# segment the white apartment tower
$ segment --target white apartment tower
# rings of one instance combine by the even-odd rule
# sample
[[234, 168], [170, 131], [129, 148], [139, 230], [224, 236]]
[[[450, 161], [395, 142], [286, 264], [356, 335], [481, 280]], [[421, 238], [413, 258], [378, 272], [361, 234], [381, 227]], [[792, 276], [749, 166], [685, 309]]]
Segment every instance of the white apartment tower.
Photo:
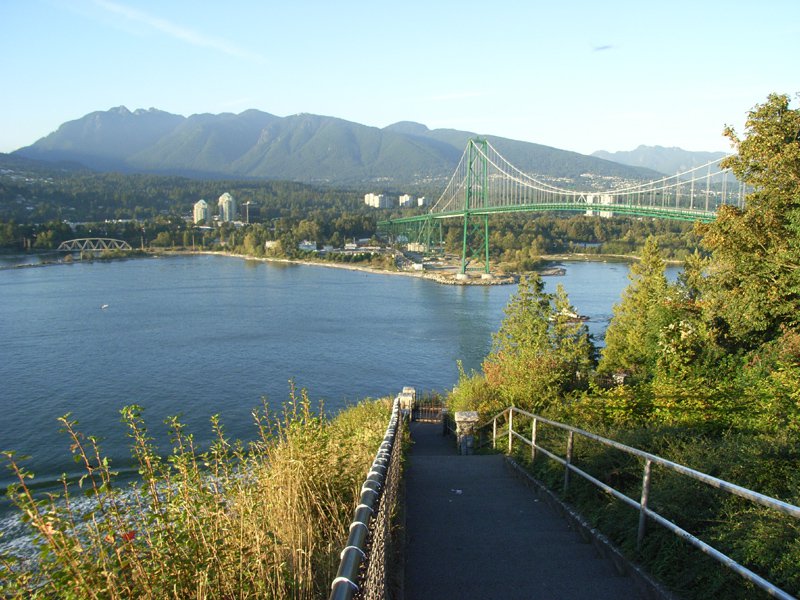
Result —
[[203, 199], [201, 199], [195, 203], [193, 209], [193, 219], [195, 224], [203, 222], [207, 224], [210, 222], [209, 214], [209, 210], [208, 203]]
[[230, 195], [232, 194], [226, 192], [219, 197], [218, 204], [220, 221], [227, 222], [234, 221], [236, 216], [236, 204], [235, 199]]

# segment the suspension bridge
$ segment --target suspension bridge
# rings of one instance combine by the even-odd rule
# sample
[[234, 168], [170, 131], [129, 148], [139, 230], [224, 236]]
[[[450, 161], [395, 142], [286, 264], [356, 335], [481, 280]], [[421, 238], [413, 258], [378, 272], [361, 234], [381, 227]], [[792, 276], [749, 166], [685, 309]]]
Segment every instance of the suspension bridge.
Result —
[[568, 211], [600, 216], [623, 215], [703, 222], [713, 221], [720, 205], [728, 204], [743, 207], [746, 190], [744, 185], [735, 179], [730, 171], [719, 167], [719, 159], [674, 175], [652, 181], [623, 184], [615, 189], [570, 189], [554, 185], [521, 171], [507, 160], [486, 139], [471, 139], [442, 195], [426, 214], [378, 222], [378, 229], [395, 240], [403, 240], [421, 245], [428, 249], [442, 242], [442, 224], [445, 220], [463, 219], [461, 271], [463, 275], [474, 264], [489, 274], [489, 217], [494, 214], [551, 211]]

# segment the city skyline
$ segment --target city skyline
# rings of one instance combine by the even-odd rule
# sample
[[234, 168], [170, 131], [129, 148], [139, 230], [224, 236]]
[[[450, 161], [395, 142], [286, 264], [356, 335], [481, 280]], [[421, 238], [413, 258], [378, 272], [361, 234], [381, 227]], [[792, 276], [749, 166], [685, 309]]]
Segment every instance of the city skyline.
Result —
[[35, 142], [65, 122], [122, 104], [132, 110], [152, 107], [177, 114], [240, 112], [253, 108], [281, 116], [304, 112], [332, 116], [379, 128], [408, 119], [430, 127], [474, 131], [581, 152], [630, 150], [641, 144], [711, 151], [730, 151], [722, 132], [726, 124], [741, 132], [747, 112], [773, 92], [795, 95], [799, 90], [792, 58], [800, 54], [800, 4], [787, 0], [769, 0], [756, 7], [742, 1], [695, 3], [681, 1], [658, 7], [623, 0], [604, 4], [577, 2], [549, 6], [509, 1], [491, 4], [410, 1], [400, 6], [383, 7], [364, 2], [327, 3], [306, 1], [285, 7], [245, 1], [203, 7], [181, 0], [167, 3], [121, 0], [34, 0], [0, 5], [0, 46], [5, 57], [6, 93], [0, 99], [0, 151], [8, 152]]

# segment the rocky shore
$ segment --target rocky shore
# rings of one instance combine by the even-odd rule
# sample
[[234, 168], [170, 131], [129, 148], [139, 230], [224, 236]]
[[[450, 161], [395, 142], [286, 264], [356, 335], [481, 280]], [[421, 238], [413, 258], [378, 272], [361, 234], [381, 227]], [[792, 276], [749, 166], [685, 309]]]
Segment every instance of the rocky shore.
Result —
[[[441, 268], [425, 271], [397, 270], [393, 271], [370, 266], [309, 260], [300, 260], [239, 254], [222, 251], [171, 251], [167, 250], [153, 253], [142, 253], [135, 256], [122, 256], [97, 260], [113, 260], [117, 259], [164, 255], [184, 256], [189, 254], [223, 256], [261, 262], [314, 266], [364, 272], [385, 275], [392, 275], [427, 279], [445, 285], [470, 286], [487, 286], [516, 284], [519, 280], [519, 274], [511, 273], [498, 273], [486, 277], [481, 273], [468, 273], [466, 277], [459, 277], [455, 268]], [[13, 269], [50, 266], [64, 264], [72, 264], [73, 260], [55, 260], [5, 266], [0, 266], [0, 269]], [[536, 271], [542, 276], [560, 276], [565, 274], [565, 268], [556, 266], [543, 269]]]

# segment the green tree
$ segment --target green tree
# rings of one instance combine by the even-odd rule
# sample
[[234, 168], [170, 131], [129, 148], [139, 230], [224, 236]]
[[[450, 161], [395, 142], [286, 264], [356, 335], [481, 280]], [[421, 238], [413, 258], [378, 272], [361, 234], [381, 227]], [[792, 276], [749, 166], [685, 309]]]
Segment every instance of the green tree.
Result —
[[789, 108], [789, 96], [772, 94], [765, 103], [750, 111], [746, 124], [746, 137], [741, 140], [731, 128], [726, 128], [726, 134], [736, 146], [737, 154], [727, 159], [723, 165], [732, 169], [735, 175], [754, 190], [747, 198], [744, 210], [728, 206], [720, 207], [717, 220], [706, 228], [704, 242], [714, 257], [709, 269], [706, 300], [720, 340], [728, 347], [753, 348], [779, 335], [783, 327], [798, 328], [800, 316], [800, 110]]
[[666, 316], [663, 303], [667, 295], [667, 281], [664, 273], [665, 265], [659, 254], [658, 245], [654, 238], [649, 238], [646, 243], [639, 262], [632, 265], [629, 276], [631, 282], [624, 292], [620, 303], [615, 305], [612, 320], [607, 329], [605, 338], [606, 344], [598, 369], [599, 374], [608, 375], [623, 372], [635, 381], [645, 380], [652, 376], [659, 353], [659, 338], [661, 329], [665, 324]]
[[160, 231], [151, 243], [151, 245], [158, 247], [170, 247], [173, 243], [172, 236], [170, 232], [166, 231]]
[[487, 382], [498, 391], [505, 404], [510, 404], [538, 411], [562, 399], [564, 394], [586, 382], [592, 364], [593, 350], [585, 325], [574, 318], [574, 312], [561, 285], [555, 295], [545, 293], [541, 277], [536, 275], [520, 280], [518, 292], [513, 296], [505, 310], [506, 315], [499, 330], [493, 337], [493, 347], [483, 366]]
[[253, 256], [259, 256], [263, 255], [263, 244], [259, 242], [256, 232], [251, 231], [246, 233], [243, 240], [243, 252], [248, 255]]

